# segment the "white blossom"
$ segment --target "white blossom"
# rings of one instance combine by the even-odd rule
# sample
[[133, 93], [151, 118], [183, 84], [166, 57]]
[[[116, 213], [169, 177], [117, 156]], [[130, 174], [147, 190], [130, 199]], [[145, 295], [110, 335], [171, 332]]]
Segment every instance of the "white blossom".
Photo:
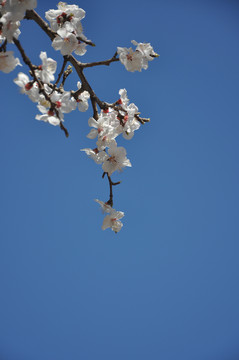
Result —
[[134, 51], [130, 48], [126, 48], [118, 47], [117, 50], [121, 63], [123, 64], [128, 71], [132, 72], [136, 71], [140, 71], [143, 69], [147, 70], [148, 66], [148, 61], [150, 61], [159, 56], [157, 53], [155, 53], [150, 43], [138, 43], [134, 40], [130, 41], [136, 46], [136, 50]]
[[103, 213], [109, 213], [109, 215], [106, 215], [103, 221], [102, 228], [102, 230], [104, 230], [108, 228], [110, 228], [116, 233], [118, 233], [121, 229], [123, 225], [121, 221], [120, 220], [123, 216], [124, 218], [124, 212], [120, 211], [117, 211], [114, 209], [112, 207], [109, 203], [110, 202], [104, 202], [100, 200], [96, 199], [95, 200], [100, 206]]
[[89, 118], [88, 123], [89, 126], [93, 127], [90, 132], [87, 136], [88, 138], [93, 139], [97, 137], [98, 135], [103, 136], [106, 134], [109, 129], [109, 120], [106, 116], [102, 116], [96, 121], [93, 117]]
[[4, 52], [0, 52], [0, 71], [3, 71], [4, 73], [8, 73], [14, 70], [17, 65], [18, 65], [22, 66], [18, 58], [15, 58], [13, 54], [13, 51], [8, 51]]
[[1, 35], [5, 38], [6, 38], [8, 42], [12, 42], [13, 38], [13, 37], [17, 39], [21, 33], [19, 29], [20, 23], [19, 21], [15, 21], [15, 20], [13, 17], [11, 12], [7, 12], [1, 17], [0, 21], [2, 24]]
[[137, 51], [133, 51], [132, 48], [127, 48], [117, 47], [117, 51], [119, 56], [120, 61], [125, 67], [128, 71], [132, 72], [137, 71], [141, 71], [143, 65], [142, 62], [142, 55], [141, 53]]
[[36, 82], [32, 81], [30, 81], [28, 76], [22, 72], [18, 73], [18, 74], [17, 78], [13, 80], [15, 84], [19, 86], [20, 88], [21, 93], [28, 95], [30, 99], [34, 102], [38, 102], [40, 97], [39, 92], [38, 84]]
[[[76, 100], [78, 104], [78, 107], [79, 111], [83, 112], [87, 111], [89, 106], [88, 101], [88, 100], [90, 97], [90, 95], [88, 91], [83, 91], [78, 97], [78, 99]], [[79, 80], [77, 83], [78, 90], [79, 89], [81, 88], [81, 84]]]
[[138, 43], [134, 40], [133, 40], [130, 42], [136, 46], [136, 51], [142, 52], [141, 53], [146, 59], [150, 61], [154, 59], [155, 57], [159, 57], [159, 56], [153, 49], [153, 48], [150, 43]]
[[52, 102], [55, 103], [57, 108], [59, 112], [66, 113], [68, 113], [76, 109], [77, 105], [77, 104], [76, 100], [72, 97], [70, 91], [65, 91], [62, 93], [60, 93], [56, 91], [54, 91], [53, 94], [50, 95], [51, 99]]
[[142, 59], [143, 63], [142, 66], [145, 71], [148, 67], [148, 61], [152, 61], [155, 57], [159, 57], [159, 55], [155, 52], [154, 52], [153, 48], [150, 43], [138, 43], [134, 40], [130, 41], [135, 45], [136, 45], [136, 51], [139, 51], [142, 55], [143, 56]]
[[95, 199], [96, 202], [100, 204], [101, 208], [101, 209], [103, 212], [104, 213], [111, 213], [112, 211], [112, 207], [106, 202], [100, 201], [102, 200]]
[[135, 118], [135, 114], [138, 113], [138, 109], [136, 105], [132, 103], [126, 108], [127, 113], [124, 117], [123, 122], [124, 123], [123, 130], [123, 137], [128, 140], [132, 139], [133, 135], [134, 135], [134, 131], [139, 129], [140, 128], [140, 124], [138, 120]]
[[[86, 48], [86, 43], [82, 42], [79, 38], [78, 40], [78, 43], [75, 49], [74, 50], [75, 54], [82, 56], [86, 53], [87, 49]], [[83, 36], [82, 37], [83, 39]]]
[[70, 55], [76, 48], [78, 44], [78, 41], [75, 35], [71, 33], [65, 32], [64, 37], [61, 37], [58, 35], [55, 37], [52, 43], [53, 48], [56, 50], [60, 50], [62, 55]]
[[85, 16], [85, 11], [76, 5], [69, 5], [63, 2], [59, 2], [57, 10], [52, 9], [46, 12], [45, 15], [48, 21], [50, 21], [51, 27], [53, 31], [57, 32], [58, 36], [54, 39], [52, 45], [56, 50], [60, 50], [63, 55], [70, 55], [73, 51], [78, 55], [83, 56], [86, 52], [86, 41], [87, 39], [83, 33], [81, 21]]
[[98, 164], [102, 164], [103, 162], [108, 156], [105, 151], [99, 151], [96, 147], [95, 149], [85, 148], [80, 150], [83, 151], [92, 159]]
[[126, 151], [124, 147], [117, 147], [114, 143], [108, 150], [108, 155], [104, 162], [103, 163], [102, 167], [104, 172], [108, 173], [109, 176], [111, 176], [113, 172], [117, 170], [120, 171], [126, 166], [130, 167], [132, 166], [129, 159], [127, 159], [126, 155]]
[[30, 10], [34, 9], [37, 5], [37, 0], [7, 0], [4, 7], [5, 9], [5, 11], [11, 12], [14, 20], [22, 20], [24, 17], [26, 10]]
[[37, 105], [38, 108], [42, 114], [43, 115], [36, 115], [35, 119], [46, 122], [50, 123], [50, 124], [55, 126], [59, 125], [62, 120], [63, 122], [63, 119], [60, 120], [53, 111], [48, 109], [45, 107], [41, 105]]
[[123, 106], [121, 107], [127, 107], [127, 106], [129, 102], [129, 100], [127, 96], [127, 90], [125, 89], [121, 89], [119, 90], [120, 100], [117, 102]]
[[106, 215], [103, 221], [102, 230], [104, 230], [108, 228], [110, 228], [116, 233], [118, 233], [121, 229], [123, 225], [121, 221], [118, 219], [120, 219], [124, 216], [124, 212], [119, 211], [115, 211], [113, 208], [113, 211], [108, 215]]
[[114, 138], [117, 135], [113, 132], [109, 132], [107, 135], [99, 136], [97, 141], [96, 144], [99, 151], [105, 150], [108, 147], [117, 146], [117, 144]]
[[[55, 99], [54, 98], [54, 92], [51, 98], [52, 103], [52, 104], [47, 100], [43, 94], [42, 94], [38, 104], [37, 107], [42, 114], [43, 115], [36, 115], [35, 119], [42, 121], [50, 123], [50, 124], [55, 126], [60, 125], [60, 123], [64, 121], [63, 116], [63, 112], [61, 109], [61, 103], [59, 104], [55, 101], [55, 104], [52, 100], [57, 100]], [[48, 93], [50, 89], [46, 84], [44, 87], [46, 93]], [[55, 108], [52, 107], [55, 106]]]
[[40, 65], [38, 70], [35, 70], [36, 75], [40, 78], [41, 81], [45, 83], [49, 83], [55, 79], [54, 74], [56, 71], [57, 66], [57, 62], [54, 60], [50, 58], [47, 58], [47, 53], [42, 51], [41, 50], [40, 57], [41, 61], [42, 59], [42, 65]]
[[68, 5], [67, 3], [63, 2], [59, 2], [58, 4], [58, 8], [57, 10], [51, 9], [46, 12], [45, 15], [46, 19], [51, 22], [50, 23], [52, 30], [58, 32], [59, 28], [63, 27], [65, 23], [71, 24], [72, 28], [71, 32], [72, 31], [76, 29], [78, 33], [82, 31], [82, 27], [80, 23], [80, 19], [81, 21], [85, 16], [85, 11], [77, 6], [78, 5]]

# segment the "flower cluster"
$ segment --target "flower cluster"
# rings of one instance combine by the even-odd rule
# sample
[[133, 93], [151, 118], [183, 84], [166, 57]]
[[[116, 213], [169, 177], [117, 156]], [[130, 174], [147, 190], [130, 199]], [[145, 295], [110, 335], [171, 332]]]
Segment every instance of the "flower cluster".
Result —
[[124, 147], [118, 147], [115, 138], [121, 134], [126, 139], [132, 139], [135, 130], [139, 129], [141, 123], [137, 120], [138, 110], [136, 105], [132, 103], [128, 105], [129, 101], [126, 89], [122, 89], [119, 91], [120, 97], [114, 104], [108, 104], [109, 107], [101, 111], [97, 120], [92, 117], [89, 119], [88, 124], [92, 128], [87, 137], [91, 139], [97, 139], [96, 146], [94, 149], [88, 148], [82, 150], [98, 164], [102, 164], [102, 170], [110, 176], [117, 170], [120, 171], [126, 166], [131, 167], [130, 161], [126, 156], [126, 151]]
[[[35, 80], [30, 81], [29, 76], [21, 72], [20, 72], [14, 81], [20, 88], [21, 93], [28, 95], [33, 102], [37, 102], [37, 107], [41, 114], [42, 115], [36, 115], [36, 119], [43, 121], [55, 126], [60, 125], [64, 120], [64, 113], [69, 113], [77, 108], [81, 111], [86, 111], [88, 108], [88, 102], [89, 94], [86, 90], [75, 98], [70, 91], [65, 91], [63, 87], [54, 89], [54, 85], [51, 83], [55, 78], [54, 73], [56, 72], [57, 64], [55, 60], [48, 58], [46, 52], [41, 52], [40, 57], [42, 64], [36, 67], [35, 73]], [[81, 89], [81, 83], [77, 82], [78, 89]]]
[[[37, 0], [0, 0], [0, 44], [9, 42], [9, 43], [13, 42], [13, 38], [18, 38], [21, 32], [19, 28], [20, 26], [20, 22], [24, 17], [26, 10], [33, 9], [37, 6]], [[19, 59], [15, 58], [12, 51], [5, 51], [4, 53], [0, 52], [0, 70], [6, 73], [8, 73], [15, 69], [16, 65], [21, 65]]]
[[[82, 149], [85, 153], [97, 163], [102, 165], [103, 172], [107, 174], [112, 184], [115, 185], [110, 178], [115, 171], [122, 171], [124, 167], [132, 167], [130, 160], [127, 157], [126, 149], [123, 147], [118, 147], [115, 138], [121, 134], [127, 140], [132, 139], [135, 130], [139, 129], [140, 123], [138, 116], [139, 114], [137, 106], [133, 103], [129, 103], [126, 89], [120, 89], [119, 92], [120, 97], [114, 104], [108, 104], [108, 108], [102, 109], [97, 120], [91, 117], [88, 122], [89, 126], [92, 128], [87, 137], [91, 139], [97, 139], [95, 149], [88, 148]], [[110, 215], [107, 215], [103, 224], [104, 228], [111, 227], [115, 232], [115, 226], [117, 226], [117, 232], [122, 228], [122, 223], [119, 227], [119, 219], [117, 214], [124, 214], [121, 212], [116, 212], [114, 209], [110, 208]], [[105, 204], [112, 205], [111, 201], [104, 203]], [[117, 219], [117, 222], [111, 221], [113, 219]]]
[[[136, 130], [149, 119], [141, 118], [137, 106], [129, 101], [126, 89], [119, 89], [119, 98], [113, 103], [106, 103], [98, 98], [85, 76], [83, 72], [85, 68], [102, 65], [108, 65], [119, 60], [129, 72], [133, 72], [148, 68], [148, 62], [159, 56], [154, 51], [150, 43], [139, 43], [132, 41], [136, 49], [118, 47], [113, 57], [108, 60], [90, 63], [82, 63], [78, 61], [71, 55], [73, 51], [78, 55], [85, 55], [87, 45], [95, 45], [84, 36], [81, 22], [85, 15], [85, 11], [76, 5], [70, 5], [64, 2], [59, 3], [56, 10], [50, 9], [44, 14], [51, 27], [33, 10], [37, 4], [37, 0], [0, 0], [0, 71], [8, 73], [14, 70], [17, 65], [21, 65], [20, 60], [13, 55], [13, 51], [7, 51], [8, 43], [13, 43], [20, 52], [23, 62], [29, 69], [29, 76], [21, 71], [13, 81], [20, 87], [21, 93], [27, 95], [31, 101], [35, 102], [40, 114], [36, 114], [36, 119], [61, 128], [68, 137], [68, 132], [63, 123], [65, 114], [77, 109], [81, 112], [87, 111], [89, 107], [89, 99], [92, 106], [93, 116], [89, 118], [88, 123], [91, 129], [86, 137], [96, 140], [96, 145], [92, 148], [81, 149], [96, 163], [102, 166], [103, 176], [108, 178], [110, 190], [109, 200], [105, 202], [97, 200], [106, 215], [103, 222], [102, 229], [111, 228], [116, 234], [120, 231], [123, 225], [120, 220], [125, 214], [113, 208], [113, 187], [121, 182], [113, 182], [111, 178], [112, 174], [132, 166], [125, 148], [117, 145], [116, 138], [121, 135], [126, 140], [132, 139]], [[41, 65], [34, 65], [27, 56], [18, 38], [20, 34], [19, 26], [24, 17], [37, 23], [51, 39], [53, 48], [60, 51], [64, 58], [61, 70], [56, 78], [57, 65], [56, 61], [47, 57], [47, 52], [41, 51], [40, 55]], [[76, 90], [64, 90], [66, 78], [72, 73], [72, 66], [81, 80], [76, 83]]]
[[37, 5], [37, 0], [2, 0], [0, 3], [0, 9], [1, 15], [0, 20], [0, 24], [2, 40], [6, 38], [8, 42], [12, 42], [13, 37], [17, 38], [20, 34], [19, 25], [20, 27], [20, 22], [24, 17], [26, 10], [34, 9]]
[[51, 29], [58, 34], [53, 40], [52, 45], [55, 50], [60, 50], [62, 55], [69, 55], [74, 51], [78, 55], [84, 55], [86, 52], [86, 47], [87, 39], [83, 33], [81, 21], [85, 16], [85, 11], [76, 5], [69, 5], [63, 2], [59, 2], [57, 10], [52, 9], [48, 10], [45, 14], [46, 19], [50, 22]]

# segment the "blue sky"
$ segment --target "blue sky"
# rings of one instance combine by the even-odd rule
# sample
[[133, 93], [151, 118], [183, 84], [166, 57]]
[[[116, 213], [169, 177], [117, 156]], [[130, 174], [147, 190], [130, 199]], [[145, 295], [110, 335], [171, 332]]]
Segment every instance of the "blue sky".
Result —
[[[37, 110], [34, 104], [21, 94], [13, 81], [19, 71], [28, 71], [24, 66], [7, 75], [1, 72], [1, 121], [0, 144], [2, 174], [0, 178], [1, 194], [0, 217], [0, 360], [91, 360], [96, 359], [113, 360], [176, 360], [237, 360], [239, 356], [239, 268], [238, 259], [239, 245], [238, 206], [239, 201], [238, 177], [239, 129], [238, 114], [239, 5], [237, 1], [185, 1], [148, 1], [141, 5], [133, 0], [114, 3], [104, 0], [100, 2], [84, 0], [76, 3], [87, 12], [83, 24], [85, 35], [97, 44], [95, 48], [90, 47], [82, 62], [109, 59], [119, 45], [129, 47], [131, 40], [150, 42], [160, 57], [149, 64], [149, 69], [140, 73], [128, 73], [120, 63], [84, 70], [97, 95], [103, 100], [111, 102], [117, 100], [119, 88], [126, 88], [131, 101], [136, 103], [143, 116], [151, 118], [151, 122], [140, 129], [131, 141], [120, 140], [119, 144], [126, 147], [128, 156], [133, 166], [112, 177], [114, 181], [122, 180], [122, 184], [115, 188], [114, 207], [125, 212], [124, 228], [116, 236], [111, 230], [101, 231], [103, 217], [94, 199], [108, 200], [108, 181], [100, 179], [103, 171], [79, 150], [94, 143], [85, 137], [89, 130], [87, 122], [92, 113], [72, 113], [64, 119], [70, 135], [67, 140], [60, 129], [35, 120]], [[48, 56], [60, 61], [61, 57], [50, 45], [49, 40], [34, 23], [24, 21], [21, 26], [22, 34], [19, 38], [33, 63], [38, 64], [40, 51], [47, 51]], [[54, 1], [38, 1], [37, 11], [43, 16], [45, 11], [56, 6]], [[75, 89], [77, 78], [74, 73], [66, 85]]]

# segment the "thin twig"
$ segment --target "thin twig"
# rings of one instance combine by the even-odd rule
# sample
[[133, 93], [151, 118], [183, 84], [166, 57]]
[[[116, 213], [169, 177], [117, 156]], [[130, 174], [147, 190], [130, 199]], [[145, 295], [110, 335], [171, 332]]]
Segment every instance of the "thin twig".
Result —
[[84, 38], [79, 35], [78, 34], [77, 39], [80, 40], [82, 42], [86, 43], [88, 45], [95, 47], [95, 44], [90, 40]]
[[67, 78], [72, 72], [72, 67], [69, 65], [68, 67], [64, 72], [62, 81], [59, 87], [61, 89], [63, 89], [65, 82]]
[[104, 172], [102, 176], [103, 179], [106, 174], [109, 182], [110, 189], [110, 193], [109, 200], [105, 203], [111, 206], [112, 208], [113, 206], [113, 186], [119, 185], [121, 182], [122, 181], [117, 182], [113, 182], [111, 179], [111, 178], [107, 172]]
[[6, 52], [7, 39], [5, 39], [3, 43], [0, 47], [0, 52], [3, 52], [1, 51]]
[[63, 130], [65, 134], [66, 137], [69, 137], [69, 135], [68, 131], [64, 126], [62, 122], [61, 120], [60, 125], [61, 130]]
[[63, 64], [60, 72], [57, 79], [54, 84], [53, 87], [53, 89], [52, 93], [54, 91], [57, 85], [58, 84], [63, 73], [68, 60], [67, 57], [67, 56], [62, 57], [64, 58]]
[[81, 63], [82, 68], [94, 67], [95, 66], [104, 65], [108, 66], [113, 62], [115, 62], [119, 61], [119, 58], [116, 58], [117, 54], [117, 51], [112, 58], [107, 60], [95, 62], [89, 63]]

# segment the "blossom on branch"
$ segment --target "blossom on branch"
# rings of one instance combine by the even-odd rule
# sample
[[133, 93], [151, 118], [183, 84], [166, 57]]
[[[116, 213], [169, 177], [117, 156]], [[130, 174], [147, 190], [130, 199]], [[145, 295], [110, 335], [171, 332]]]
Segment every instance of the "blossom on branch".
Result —
[[[88, 91], [83, 91], [78, 97], [76, 101], [77, 102], [79, 111], [83, 112], [87, 111], [89, 106], [88, 101], [89, 97], [90, 99], [90, 93], [89, 95]], [[79, 81], [78, 80], [77, 85], [78, 89], [81, 89], [81, 82]]]
[[62, 55], [70, 55], [74, 51], [78, 55], [83, 56], [86, 52], [86, 44], [88, 40], [83, 33], [83, 29], [81, 24], [81, 20], [85, 17], [85, 11], [76, 5], [69, 5], [63, 2], [59, 2], [57, 10], [51, 9], [45, 13], [46, 18], [50, 23], [52, 30], [56, 32], [57, 34], [52, 43], [55, 50], [60, 50]]
[[148, 67], [148, 61], [150, 61], [159, 56], [159, 55], [155, 53], [150, 43], [138, 43], [134, 40], [132, 40], [133, 45], [137, 46], [135, 51], [132, 50], [132, 48], [126, 48], [118, 47], [117, 50], [118, 55], [121, 62], [129, 72], [140, 71], [140, 73], [142, 69], [147, 69]]
[[58, 35], [55, 37], [52, 43], [52, 47], [56, 50], [60, 50], [62, 55], [70, 55], [76, 48], [78, 44], [78, 41], [75, 35], [71, 33], [68, 33], [65, 29], [65, 34], [61, 34], [64, 36], [62, 37], [61, 37]]
[[[28, 68], [29, 74], [27, 75], [22, 72], [12, 81], [19, 86], [21, 93], [25, 94], [36, 104], [40, 114], [36, 115], [35, 119], [46, 122], [54, 126], [59, 126], [68, 138], [68, 132], [64, 125], [64, 114], [77, 109], [83, 113], [89, 109], [89, 99], [92, 106], [93, 114], [88, 121], [88, 125], [92, 128], [86, 137], [96, 141], [96, 147], [80, 149], [97, 164], [101, 165], [103, 170], [102, 178], [107, 178], [109, 183], [109, 200], [106, 202], [95, 200], [106, 215], [103, 221], [102, 230], [110, 228], [116, 233], [120, 231], [123, 225], [120, 219], [124, 216], [124, 212], [113, 210], [113, 187], [121, 182], [112, 182], [111, 175], [116, 171], [121, 171], [126, 167], [132, 166], [124, 147], [118, 146], [116, 140], [121, 134], [124, 139], [130, 140], [141, 125], [149, 121], [149, 119], [140, 117], [139, 109], [134, 103], [130, 103], [126, 89], [119, 89], [119, 98], [110, 103], [106, 102], [99, 98], [91, 86], [84, 72], [85, 68], [101, 65], [109, 65], [113, 62], [120, 61], [128, 71], [133, 72], [148, 68], [148, 62], [159, 56], [154, 51], [150, 43], [139, 43], [132, 40], [135, 49], [123, 47], [118, 47], [114, 55], [108, 60], [86, 63], [76, 60], [72, 53], [82, 56], [86, 53], [87, 45], [95, 46], [83, 33], [82, 20], [85, 16], [85, 11], [76, 5], [70, 5], [64, 2], [60, 2], [55, 9], [48, 10], [45, 14], [50, 26], [33, 10], [37, 4], [37, 0], [0, 0], [0, 71], [7, 73], [15, 69], [16, 65], [21, 65], [19, 59], [15, 58], [12, 51], [7, 51], [8, 44], [13, 43], [20, 53], [23, 61]], [[40, 52], [41, 65], [36, 65], [31, 62], [18, 38], [20, 34], [19, 26], [21, 21], [25, 18], [36, 22], [49, 37], [53, 48], [60, 51], [64, 58], [58, 75], [55, 76], [57, 65], [56, 61], [48, 57], [45, 51]], [[72, 72], [73, 67], [78, 77], [77, 90], [65, 90], [65, 81]]]
[[58, 10], [51, 9], [44, 13], [46, 18], [50, 23], [52, 30], [56, 32], [66, 24], [70, 24], [71, 28], [71, 32], [72, 31], [76, 30], [78, 33], [83, 31], [82, 30], [82, 26], [80, 22], [85, 16], [85, 11], [77, 6], [78, 5], [70, 5], [64, 2], [59, 2], [57, 6], [58, 6]]
[[101, 164], [106, 160], [107, 156], [106, 152], [102, 151], [99, 151], [96, 147], [95, 149], [85, 148], [86, 149], [81, 149], [81, 151], [84, 151], [89, 157], [95, 161], [95, 163], [100, 164]]
[[41, 61], [42, 59], [42, 63], [35, 72], [36, 74], [40, 79], [43, 83], [49, 83], [55, 79], [54, 74], [56, 71], [57, 66], [57, 62], [54, 60], [50, 58], [47, 58], [47, 53], [42, 51], [41, 50], [40, 57]]
[[102, 230], [107, 230], [105, 229], [110, 228], [116, 233], [118, 233], [121, 229], [123, 225], [121, 221], [120, 220], [123, 216], [124, 218], [124, 212], [120, 211], [117, 211], [110, 206], [108, 202], [104, 202], [100, 200], [96, 199], [94, 200], [98, 203], [99, 203], [104, 214], [105, 213], [109, 213], [109, 215], [106, 215], [103, 221], [102, 228]]
[[1, 34], [7, 41], [11, 43], [13, 39], [13, 37], [16, 38], [18, 38], [21, 32], [19, 31], [20, 21], [15, 21], [11, 12], [7, 12], [0, 18], [1, 30]]
[[38, 102], [39, 100], [40, 95], [39, 94], [39, 88], [37, 83], [33, 81], [30, 81], [28, 76], [25, 74], [21, 72], [19, 72], [17, 78], [13, 80], [15, 84], [19, 86], [20, 88], [21, 93], [28, 95], [30, 99], [34, 102]]
[[108, 173], [109, 176], [111, 176], [113, 172], [117, 170], [120, 171], [126, 166], [130, 167], [132, 166], [130, 161], [126, 156], [126, 151], [124, 147], [117, 147], [117, 145], [113, 144], [108, 150], [108, 155], [106, 159], [105, 159], [103, 163], [102, 168], [104, 172]]
[[43, 115], [36, 115], [35, 119], [38, 120], [42, 121], [47, 122], [50, 124], [55, 126], [60, 125], [60, 122], [63, 121], [63, 118], [61, 119], [57, 116], [53, 110], [49, 110], [45, 107], [41, 105], [37, 105], [38, 108], [42, 114]]
[[34, 9], [37, 5], [37, 0], [7, 0], [4, 5], [3, 7], [4, 11], [9, 12], [11, 12], [12, 15], [14, 20], [22, 20], [24, 17], [26, 10], [30, 10]]
[[97, 137], [98, 135], [103, 136], [107, 134], [109, 130], [110, 125], [109, 123], [109, 119], [106, 117], [108, 116], [101, 115], [98, 120], [95, 120], [93, 117], [89, 118], [88, 123], [89, 126], [93, 128], [87, 136], [88, 138], [93, 139]]
[[4, 52], [1, 52], [0, 55], [0, 71], [3, 71], [4, 73], [8, 73], [14, 70], [16, 66], [20, 65], [21, 66], [22, 66], [18, 58], [15, 58], [13, 54], [13, 51], [8, 51]]
[[132, 48], [127, 48], [117, 47], [117, 51], [119, 56], [120, 61], [125, 67], [128, 71], [132, 72], [136, 71], [140, 71], [141, 73], [142, 66], [143, 68], [142, 61], [142, 55], [138, 52], [132, 50]]
[[100, 201], [102, 200], [95, 199], [96, 202], [100, 204], [102, 212], [105, 213], [111, 213], [112, 211], [112, 207], [106, 202]]
[[110, 228], [116, 233], [118, 233], [121, 229], [123, 225], [121, 221], [118, 219], [122, 219], [120, 218], [124, 217], [124, 212], [119, 211], [115, 211], [113, 208], [113, 211], [108, 215], [106, 215], [103, 221], [102, 228], [102, 230], [104, 230], [108, 228]]

